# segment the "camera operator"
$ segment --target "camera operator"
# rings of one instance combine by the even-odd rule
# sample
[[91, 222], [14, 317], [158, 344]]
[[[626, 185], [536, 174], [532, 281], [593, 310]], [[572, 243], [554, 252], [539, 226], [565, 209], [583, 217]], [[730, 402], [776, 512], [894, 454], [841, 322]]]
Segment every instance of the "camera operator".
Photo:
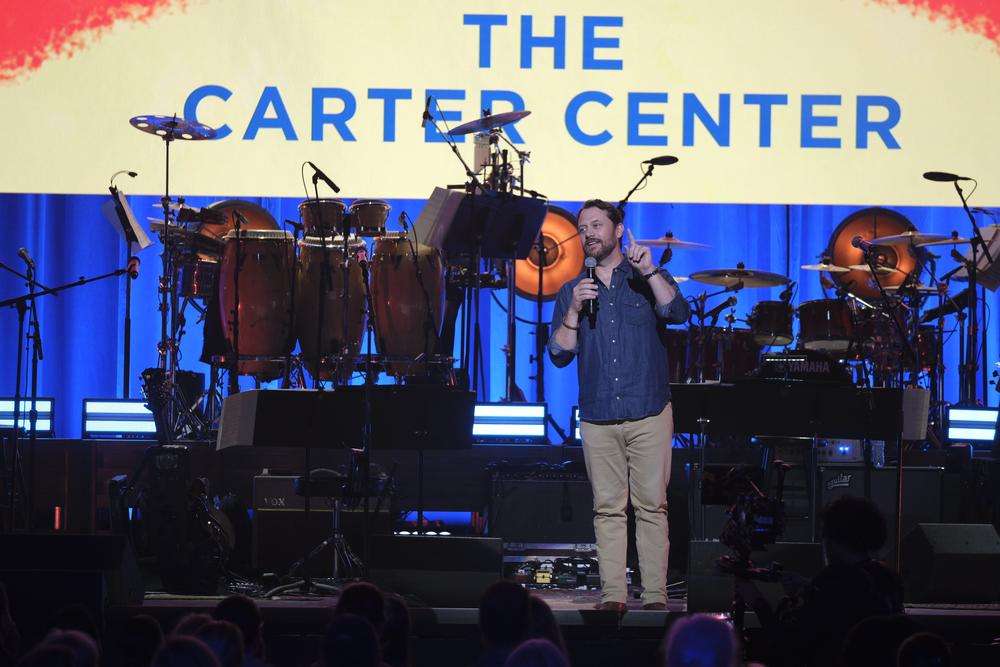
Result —
[[811, 582], [791, 575], [783, 580], [787, 595], [773, 611], [751, 580], [737, 580], [738, 593], [757, 614], [767, 641], [761, 642], [772, 654], [764, 660], [768, 665], [803, 665], [822, 666], [838, 664], [841, 646], [849, 630], [865, 617], [902, 613], [903, 588], [898, 575], [873, 557], [886, 540], [886, 522], [876, 506], [869, 500], [846, 496], [833, 501], [822, 513], [822, 541], [826, 566]]

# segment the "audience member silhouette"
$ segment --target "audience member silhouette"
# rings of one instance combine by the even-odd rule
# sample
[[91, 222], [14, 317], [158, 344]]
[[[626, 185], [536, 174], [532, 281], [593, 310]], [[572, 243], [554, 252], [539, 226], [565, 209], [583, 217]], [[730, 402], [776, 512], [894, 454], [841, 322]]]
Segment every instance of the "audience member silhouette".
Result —
[[265, 667], [265, 648], [261, 633], [263, 623], [260, 611], [255, 602], [251, 599], [242, 595], [233, 595], [221, 601], [216, 607], [212, 616], [217, 620], [228, 621], [240, 629], [243, 638], [244, 658], [243, 663], [244, 667]]
[[902, 613], [894, 615], [870, 616], [857, 623], [846, 635], [840, 653], [840, 665], [847, 667], [882, 667], [895, 665], [898, 651], [906, 639], [920, 632], [922, 628], [914, 621]]
[[166, 639], [162, 647], [153, 660], [151, 667], [221, 667], [219, 662], [209, 647], [203, 642], [193, 637], [184, 635], [175, 635]]
[[399, 595], [391, 594], [384, 594], [385, 608], [385, 620], [381, 635], [382, 662], [390, 667], [409, 667], [410, 639], [410, 623], [409, 612], [405, 602]]
[[371, 623], [364, 617], [348, 613], [343, 613], [335, 616], [331, 622], [324, 637], [321, 653], [321, 663], [323, 667], [378, 667], [381, 661], [377, 634]]
[[242, 634], [237, 626], [227, 621], [213, 620], [200, 628], [194, 636], [204, 643], [216, 657], [222, 667], [242, 667], [244, 659], [244, 643]]
[[40, 644], [24, 656], [16, 663], [17, 667], [73, 667], [74, 656], [72, 650], [64, 646]]
[[771, 667], [785, 665], [826, 667], [837, 664], [840, 649], [849, 630], [866, 617], [902, 613], [902, 582], [895, 573], [874, 557], [886, 540], [886, 522], [876, 506], [867, 499], [844, 496], [832, 502], [822, 513], [822, 544], [827, 566], [805, 586], [791, 590], [776, 612], [772, 611], [752, 582], [736, 583], [740, 593], [753, 608], [768, 633], [767, 647], [771, 653], [763, 660]]
[[162, 629], [158, 621], [148, 614], [138, 614], [124, 621], [115, 634], [114, 646], [108, 650], [114, 653], [114, 664], [119, 667], [149, 667], [153, 658], [162, 645], [164, 638]]
[[936, 634], [928, 632], [919, 632], [904, 640], [897, 651], [896, 662], [896, 667], [949, 667], [953, 664], [950, 650], [948, 645], [942, 637]]
[[343, 590], [334, 609], [334, 616], [345, 614], [352, 614], [360, 616], [368, 620], [375, 629], [377, 633], [381, 633], [385, 620], [385, 602], [383, 594], [375, 585], [365, 582], [357, 582], [349, 585]]
[[515, 647], [527, 638], [531, 624], [531, 606], [529, 593], [521, 586], [511, 581], [503, 580], [493, 584], [484, 594], [480, 602], [479, 613], [479, 623], [483, 644], [483, 650], [475, 663], [475, 667], [497, 667], [502, 666]]
[[545, 639], [554, 644], [568, 659], [569, 653], [563, 635], [553, 612], [549, 605], [540, 597], [536, 595], [530, 595], [529, 602], [531, 611], [530, 626], [528, 632], [529, 638]]
[[100, 662], [100, 653], [96, 641], [88, 634], [80, 630], [65, 630], [57, 628], [51, 630], [44, 640], [43, 644], [53, 646], [62, 646], [68, 648], [73, 653], [73, 667], [97, 667]]
[[195, 636], [198, 631], [205, 625], [213, 620], [211, 616], [207, 614], [198, 612], [191, 612], [180, 618], [174, 628], [171, 634], [174, 636]]
[[527, 640], [519, 645], [513, 650], [504, 663], [504, 667], [569, 667], [569, 662], [564, 652], [548, 639], [536, 638]]
[[705, 614], [694, 614], [677, 620], [671, 625], [665, 638], [664, 653], [666, 667], [736, 667], [740, 662], [740, 648], [736, 635], [730, 624], [718, 618]]

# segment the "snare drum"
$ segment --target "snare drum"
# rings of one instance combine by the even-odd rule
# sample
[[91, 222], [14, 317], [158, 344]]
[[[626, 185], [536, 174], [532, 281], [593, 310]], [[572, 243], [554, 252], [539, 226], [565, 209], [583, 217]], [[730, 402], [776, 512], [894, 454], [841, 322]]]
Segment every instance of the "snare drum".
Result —
[[823, 299], [804, 302], [798, 308], [800, 325], [799, 340], [802, 348], [834, 353], [847, 351], [854, 336], [854, 328], [849, 305], [846, 300], [832, 299]]
[[793, 310], [790, 304], [784, 301], [761, 301], [754, 306], [749, 319], [755, 342], [762, 346], [787, 346], [793, 340], [792, 333]]
[[[241, 260], [239, 274], [239, 323], [238, 350], [240, 357], [279, 357], [287, 355], [292, 351], [294, 340], [292, 333], [292, 293], [295, 262], [294, 242], [291, 233], [279, 230], [240, 230], [239, 245], [236, 239], [236, 230], [226, 233], [219, 279], [220, 314], [225, 336], [230, 348], [234, 348], [234, 313], [236, 302], [236, 286], [237, 244], [240, 248]], [[263, 380], [271, 380], [281, 375], [284, 366], [280, 358], [273, 361], [263, 359], [239, 362], [239, 374], [253, 375]]]
[[391, 207], [386, 201], [370, 199], [360, 199], [351, 204], [350, 213], [353, 219], [353, 224], [359, 236], [370, 237], [380, 237], [386, 235], [386, 222]]
[[396, 376], [421, 374], [424, 366], [406, 363], [405, 359], [413, 359], [420, 355], [429, 356], [434, 352], [443, 319], [445, 288], [443, 261], [437, 248], [411, 242], [404, 234], [392, 233], [377, 240], [371, 264], [371, 287], [378, 352], [390, 358], [402, 358], [402, 362], [386, 364], [388, 372]]
[[298, 207], [305, 237], [332, 236], [342, 233], [347, 206], [341, 199], [314, 199], [302, 201]]
[[[303, 361], [308, 371], [315, 376], [317, 353], [321, 358], [320, 379], [348, 379], [354, 368], [353, 362], [336, 359], [331, 360], [330, 355], [356, 357], [359, 353], [366, 322], [364, 273], [356, 260], [358, 251], [366, 247], [365, 242], [355, 237], [348, 237], [347, 276], [347, 290], [344, 289], [344, 240], [343, 236], [329, 237], [306, 237], [299, 242], [300, 252], [296, 283], [296, 312], [295, 331], [302, 351]], [[330, 271], [326, 292], [322, 300], [322, 329], [320, 329], [320, 305], [324, 259], [324, 246]]]

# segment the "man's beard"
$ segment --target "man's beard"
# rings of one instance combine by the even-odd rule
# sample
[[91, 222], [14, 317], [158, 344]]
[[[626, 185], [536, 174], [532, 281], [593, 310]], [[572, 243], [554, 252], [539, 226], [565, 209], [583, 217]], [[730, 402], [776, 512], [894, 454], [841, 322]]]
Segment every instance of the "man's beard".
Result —
[[584, 252], [586, 256], [591, 256], [599, 262], [608, 257], [613, 252], [613, 245], [602, 240], [597, 240], [597, 243], [592, 245], [588, 243], [584, 243]]

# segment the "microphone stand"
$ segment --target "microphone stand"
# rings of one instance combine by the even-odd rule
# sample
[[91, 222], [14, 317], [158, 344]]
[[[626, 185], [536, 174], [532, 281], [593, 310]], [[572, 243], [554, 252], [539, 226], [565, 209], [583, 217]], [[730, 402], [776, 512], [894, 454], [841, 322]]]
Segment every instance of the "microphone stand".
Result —
[[[971, 265], [968, 269], [969, 283], [969, 322], [967, 331], [966, 364], [963, 370], [965, 374], [962, 390], [960, 394], [961, 402], [970, 406], [978, 405], [976, 373], [978, 366], [979, 349], [977, 340], [979, 334], [978, 293], [977, 274], [979, 269], [977, 246], [981, 247], [989, 265], [993, 263], [993, 259], [976, 223], [975, 219], [968, 206], [966, 198], [958, 180], [954, 180], [954, 187], [962, 203], [963, 208], [969, 219], [972, 229]], [[984, 400], [986, 397], [987, 380], [985, 364], [983, 365]]]
[[[91, 278], [82, 278], [59, 286], [35, 291], [36, 285], [42, 287], [33, 278], [34, 270], [29, 267], [27, 277], [29, 290], [28, 294], [0, 301], [0, 308], [12, 306], [18, 310], [18, 333], [15, 343], [17, 349], [13, 422], [11, 441], [11, 457], [8, 494], [9, 498], [9, 528], [12, 533], [16, 528], [15, 498], [16, 480], [20, 478], [20, 484], [25, 503], [23, 508], [25, 529], [31, 530], [33, 522], [31, 514], [33, 501], [33, 493], [26, 483], [20, 459], [19, 444], [19, 430], [21, 398], [21, 375], [23, 360], [21, 341], [25, 334], [25, 318], [30, 311], [32, 333], [28, 338], [32, 343], [32, 369], [31, 408], [29, 414], [31, 432], [30, 436], [31, 450], [29, 454], [29, 467], [34, 463], [34, 447], [36, 440], [37, 412], [36, 408], [37, 396], [37, 362], [43, 359], [37, 315], [33, 306], [37, 298], [107, 278], [120, 276], [128, 273], [128, 267]], [[4, 268], [15, 274], [22, 275], [5, 265]]]
[[639, 180], [619, 203], [617, 207], [621, 212], [624, 217], [624, 210], [631, 196], [644, 184], [646, 180], [650, 178], [653, 173], [655, 165], [651, 163], [649, 163], [643, 175]]

